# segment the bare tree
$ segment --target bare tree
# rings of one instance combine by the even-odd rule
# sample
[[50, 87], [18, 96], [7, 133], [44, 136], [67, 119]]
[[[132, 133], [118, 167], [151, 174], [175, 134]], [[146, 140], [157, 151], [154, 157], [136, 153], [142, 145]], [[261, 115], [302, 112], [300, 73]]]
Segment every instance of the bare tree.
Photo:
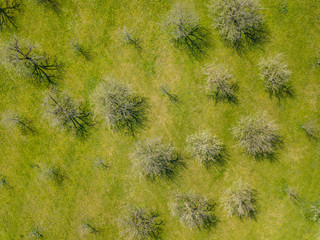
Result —
[[301, 128], [306, 134], [310, 139], [313, 139], [318, 141], [320, 137], [320, 128], [316, 121], [309, 121], [305, 123], [300, 125]]
[[269, 93], [270, 97], [276, 97], [279, 101], [284, 98], [293, 96], [293, 89], [291, 83], [291, 78], [290, 80], [291, 73], [288, 69], [287, 64], [283, 62], [281, 55], [277, 55], [260, 61], [260, 72], [261, 77], [265, 82], [265, 90]]
[[147, 114], [149, 109], [149, 105], [146, 98], [140, 96], [135, 93], [129, 88], [123, 85], [112, 80], [108, 80], [110, 81], [100, 83], [95, 90], [92, 96], [92, 103], [94, 106], [94, 110], [96, 115], [101, 117], [106, 120], [108, 124], [113, 130], [118, 131], [123, 131], [130, 134], [134, 135], [139, 129], [143, 128], [145, 123], [147, 120]]
[[263, 158], [271, 159], [271, 160], [275, 158], [275, 151], [283, 146], [283, 140], [281, 136], [277, 133], [278, 127], [273, 121], [269, 121], [265, 113], [258, 113], [258, 114], [241, 118], [237, 125], [233, 129], [233, 135], [238, 141], [239, 146], [244, 149], [246, 153], [258, 159]]
[[141, 40], [135, 36], [132, 29], [129, 29], [125, 27], [123, 27], [122, 30], [122, 40], [124, 43], [132, 46], [139, 51], [143, 50], [142, 49], [141, 44]]
[[34, 134], [37, 132], [31, 120], [26, 118], [20, 114], [18, 114], [13, 111], [9, 111], [6, 111], [3, 113], [1, 123], [7, 127], [15, 127], [19, 128], [22, 134], [30, 134], [28, 133]]
[[65, 174], [63, 172], [59, 167], [54, 167], [56, 166], [49, 168], [47, 172], [47, 176], [58, 185], [62, 185], [63, 183], [67, 178]]
[[196, 57], [200, 57], [206, 54], [206, 50], [210, 45], [210, 40], [209, 33], [204, 27], [200, 26], [198, 17], [196, 15], [193, 9], [187, 5], [182, 3], [177, 3], [170, 11], [167, 16], [166, 22], [168, 29], [171, 34], [172, 39], [176, 47], [189, 50], [192, 55]]
[[16, 24], [15, 23], [15, 15], [16, 13], [21, 11], [21, 4], [20, 0], [6, 0], [2, 2], [0, 2], [0, 31], [4, 26], [8, 26], [11, 25], [16, 28], [17, 28]]
[[238, 102], [237, 93], [239, 89], [238, 84], [238, 83], [232, 80], [233, 77], [225, 66], [221, 65], [216, 65], [212, 64], [206, 66], [203, 71], [206, 76], [207, 76], [206, 91], [207, 95], [215, 100], [216, 103], [220, 101], [224, 102], [235, 103], [235, 104]]
[[237, 216], [240, 218], [249, 217], [254, 219], [257, 213], [256, 202], [256, 192], [246, 183], [239, 181], [240, 182], [235, 182], [232, 187], [228, 189], [222, 199], [222, 203], [227, 213], [231, 216]]
[[62, 78], [61, 74], [63, 65], [56, 60], [45, 55], [40, 56], [36, 55], [33, 51], [33, 47], [20, 47], [17, 39], [14, 39], [13, 44], [9, 47], [10, 52], [9, 61], [16, 65], [20, 64], [25, 67], [29, 75], [35, 79], [40, 84], [56, 84], [58, 80]]
[[55, 92], [51, 92], [45, 100], [46, 106], [48, 107], [47, 112], [48, 113], [47, 117], [56, 125], [62, 125], [68, 129], [75, 130], [77, 134], [81, 135], [81, 136], [85, 135], [88, 131], [89, 127], [93, 126], [92, 118], [91, 117], [91, 113], [86, 107], [83, 103], [75, 103], [68, 95]]
[[176, 105], [180, 103], [180, 101], [176, 94], [171, 93], [170, 89], [166, 86], [164, 86], [164, 85], [160, 87], [160, 92], [161, 90], [162, 95], [167, 96], [172, 103]]
[[180, 221], [192, 228], [209, 229], [216, 225], [218, 221], [216, 216], [213, 214], [213, 210], [216, 203], [212, 203], [204, 197], [197, 195], [191, 192], [186, 194], [179, 193], [178, 192], [174, 198], [174, 201], [172, 205], [172, 212], [175, 216], [179, 217]]
[[201, 132], [196, 134], [192, 135], [187, 138], [188, 150], [190, 151], [200, 164], [202, 164], [208, 167], [214, 166], [218, 164], [223, 164], [228, 157], [224, 143], [221, 140], [214, 136], [212, 136], [206, 132]]
[[163, 222], [159, 217], [159, 215], [156, 211], [152, 211], [147, 208], [141, 208], [138, 207], [129, 209], [129, 213], [122, 218], [120, 222], [120, 226], [121, 232], [127, 239], [159, 239], [162, 230]]
[[80, 231], [83, 235], [96, 234], [94, 235], [100, 234], [102, 230], [96, 227], [95, 225], [88, 221], [85, 222], [85, 223], [80, 226]]
[[285, 190], [285, 192], [291, 201], [292, 201], [297, 204], [298, 202], [299, 204], [302, 200], [299, 194], [291, 187], [287, 187]]
[[133, 152], [132, 157], [134, 169], [142, 175], [152, 180], [156, 178], [165, 177], [171, 179], [175, 174], [178, 169], [184, 166], [184, 163], [182, 159], [181, 155], [174, 146], [170, 143], [166, 144], [161, 139], [155, 138], [157, 139], [148, 139], [142, 142], [138, 142]]
[[82, 44], [78, 43], [71, 43], [72, 47], [76, 54], [81, 56], [85, 58], [84, 59], [91, 62], [93, 59], [91, 52], [85, 47]]
[[257, 4], [256, 0], [213, 0], [210, 6], [211, 14], [214, 20], [214, 25], [218, 30], [221, 36], [223, 37], [227, 44], [234, 48], [234, 49], [240, 53], [247, 49], [264, 43], [268, 35], [268, 31], [265, 23], [262, 17], [259, 12], [259, 7]]

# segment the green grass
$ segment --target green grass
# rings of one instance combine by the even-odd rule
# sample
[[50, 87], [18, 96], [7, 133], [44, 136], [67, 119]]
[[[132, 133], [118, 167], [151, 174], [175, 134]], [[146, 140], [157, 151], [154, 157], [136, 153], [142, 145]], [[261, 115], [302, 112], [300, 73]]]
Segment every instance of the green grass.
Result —
[[[71, 133], [52, 127], [44, 117], [43, 100], [45, 89], [36, 86], [13, 67], [2, 61], [0, 67], [0, 114], [10, 109], [32, 119], [38, 131], [38, 135], [21, 135], [18, 129], [0, 126], [0, 173], [6, 177], [11, 188], [3, 186], [0, 190], [0, 239], [28, 239], [30, 232], [37, 227], [42, 231], [45, 239], [120, 239], [117, 221], [128, 206], [144, 206], [158, 210], [165, 222], [163, 239], [241, 239], [252, 240], [319, 239], [319, 224], [308, 222], [304, 216], [304, 206], [319, 199], [320, 193], [319, 163], [320, 153], [319, 143], [310, 142], [298, 125], [310, 119], [319, 119], [319, 81], [320, 67], [314, 67], [314, 59], [320, 56], [319, 42], [320, 38], [320, 2], [315, 0], [287, 0], [287, 13], [281, 13], [277, 7], [281, 2], [274, 0], [261, 0], [262, 10], [270, 30], [270, 40], [263, 50], [254, 50], [242, 58], [225, 46], [218, 34], [211, 25], [207, 7], [208, 1], [198, 0], [188, 1], [193, 3], [202, 23], [212, 33], [213, 45], [208, 52], [208, 57], [200, 61], [190, 58], [186, 53], [175, 48], [163, 26], [163, 20], [173, 3], [162, 0], [75, 0], [61, 1], [61, 11], [59, 15], [32, 0], [24, 0], [22, 12], [17, 15], [17, 30], [4, 29], [0, 34], [1, 60], [6, 58], [5, 50], [13, 36], [36, 45], [40, 50], [58, 58], [65, 64], [64, 80], [58, 87], [66, 91], [75, 99], [88, 101], [95, 86], [105, 77], [114, 77], [136, 89], [138, 93], [149, 98], [152, 107], [147, 128], [137, 135], [138, 139], [158, 136], [171, 141], [181, 150], [186, 146], [185, 140], [188, 135], [205, 129], [225, 141], [231, 157], [224, 171], [209, 171], [197, 164], [191, 156], [186, 155], [187, 166], [173, 182], [161, 181], [151, 182], [139, 177], [133, 172], [129, 155], [136, 140], [130, 136], [114, 133], [101, 124], [97, 125], [84, 141]], [[279, 124], [285, 143], [277, 162], [257, 161], [242, 153], [232, 136], [231, 129], [240, 117], [261, 110], [265, 111]], [[211, 232], [191, 230], [170, 214], [170, 196], [176, 190], [187, 191], [192, 190], [217, 202], [216, 213], [220, 221]], [[284, 102], [281, 108], [275, 99], [270, 99], [258, 75], [259, 59], [276, 53], [282, 53], [291, 70], [295, 97]], [[216, 104], [205, 96], [202, 66], [213, 61], [226, 64], [239, 82], [239, 105]], [[248, 182], [257, 192], [259, 213], [256, 220], [241, 220], [227, 216], [220, 203], [220, 198], [225, 190], [238, 178]], [[119, 31], [124, 26], [133, 29], [143, 48], [140, 54], [130, 46], [123, 45]], [[73, 40], [91, 49], [94, 61], [88, 62], [82, 57], [75, 54], [70, 44]], [[61, 187], [47, 177], [46, 170], [53, 166], [59, 167], [67, 177]], [[296, 205], [282, 192], [283, 184], [293, 187], [300, 195], [303, 201]], [[168, 85], [182, 102], [175, 107], [160, 91], [161, 85]], [[100, 234], [84, 234], [80, 227], [88, 221], [101, 230]], [[96, 167], [95, 162], [97, 158], [103, 158], [110, 168], [106, 170]], [[40, 169], [33, 167], [29, 164], [38, 164]]]

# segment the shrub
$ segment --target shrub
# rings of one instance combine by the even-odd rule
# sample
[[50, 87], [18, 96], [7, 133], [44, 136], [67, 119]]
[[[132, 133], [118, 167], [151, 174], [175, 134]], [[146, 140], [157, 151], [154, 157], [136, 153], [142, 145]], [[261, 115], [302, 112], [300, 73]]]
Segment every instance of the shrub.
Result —
[[159, 139], [148, 139], [144, 141], [137, 144], [132, 155], [133, 164], [135, 169], [142, 175], [148, 177], [146, 178], [153, 179], [163, 177], [172, 178], [175, 174], [177, 169], [184, 165], [182, 159], [181, 155], [174, 146], [170, 143], [167, 144]]
[[47, 108], [47, 118], [52, 121], [53, 125], [60, 125], [65, 127], [66, 129], [75, 130], [76, 133], [83, 136], [88, 132], [88, 128], [94, 125], [91, 118], [91, 113], [86, 107], [83, 103], [77, 103], [72, 100], [69, 96], [65, 94], [61, 94], [57, 92], [51, 92], [45, 100], [45, 104]]
[[266, 158], [273, 159], [275, 156], [275, 151], [283, 145], [282, 137], [277, 134], [278, 127], [273, 122], [268, 120], [266, 114], [260, 113], [255, 115], [244, 117], [243, 116], [233, 129], [233, 135], [238, 141], [239, 146], [247, 153], [252, 156], [256, 158]]
[[229, 45], [239, 52], [241, 52], [246, 49], [251, 48], [257, 45], [261, 45], [265, 41], [268, 34], [265, 23], [262, 17], [259, 13], [259, 7], [255, 0], [214, 0], [209, 7], [214, 20], [213, 22], [215, 26], [228, 45]]
[[223, 66], [214, 66], [213, 64], [208, 66], [204, 69], [204, 73], [207, 77], [206, 92], [208, 96], [214, 99], [216, 103], [219, 101], [224, 101], [232, 103], [237, 103], [238, 101], [237, 97], [236, 95], [239, 89], [238, 85], [239, 84], [233, 81], [232, 80], [232, 75], [230, 74], [228, 69], [227, 69]]
[[308, 203], [307, 202], [301, 205], [302, 208], [304, 212], [304, 214], [307, 220], [312, 221], [310, 222], [320, 223], [320, 202], [318, 201], [314, 201], [316, 202]]
[[0, 187], [5, 187], [12, 188], [8, 182], [7, 177], [1, 174], [0, 175]]
[[122, 230], [122, 234], [126, 236], [129, 239], [158, 239], [162, 229], [163, 221], [159, 218], [159, 214], [146, 208], [132, 208], [126, 216], [120, 221], [120, 226]]
[[58, 80], [62, 78], [62, 69], [63, 65], [56, 60], [49, 57], [45, 55], [40, 56], [36, 55], [33, 51], [33, 47], [20, 47], [17, 39], [14, 39], [13, 43], [9, 49], [10, 53], [9, 60], [15, 65], [19, 65], [27, 70], [28, 75], [36, 79], [38, 83], [43, 84], [56, 84]]
[[180, 3], [175, 5], [167, 15], [166, 23], [171, 34], [172, 39], [176, 47], [189, 50], [193, 56], [198, 57], [205, 54], [205, 50], [210, 44], [209, 34], [207, 30], [199, 25], [199, 20], [194, 11], [194, 10], [185, 4]]
[[175, 216], [179, 217], [180, 221], [192, 228], [206, 229], [210, 229], [211, 227], [215, 226], [217, 222], [217, 218], [213, 213], [213, 209], [216, 204], [212, 203], [204, 197], [191, 193], [184, 194], [178, 193], [175, 197], [174, 202], [172, 206], [172, 211]]
[[224, 143], [216, 137], [214, 135], [214, 137], [209, 134], [205, 132], [201, 132], [203, 133], [198, 133], [190, 136], [187, 138], [188, 150], [190, 151], [200, 164], [204, 164], [207, 167], [214, 166], [212, 165], [219, 164], [223, 164], [227, 157], [226, 149]]
[[39, 227], [35, 227], [29, 234], [28, 239], [42, 239], [44, 238], [44, 234], [43, 234], [41, 229]]
[[8, 26], [11, 25], [16, 28], [18, 27], [15, 24], [15, 15], [16, 13], [21, 11], [21, 2], [18, 0], [4, 0], [4, 1], [0, 3], [0, 31], [4, 26]]
[[318, 206], [314, 205], [311, 206], [311, 210], [310, 210], [312, 214], [312, 221], [316, 222], [320, 222], [320, 207], [318, 203]]
[[265, 90], [269, 93], [270, 97], [274, 96], [279, 100], [286, 97], [291, 97], [293, 94], [293, 90], [291, 84], [290, 77], [291, 73], [288, 69], [287, 65], [281, 60], [281, 56], [279, 54], [278, 56], [272, 57], [268, 59], [261, 60], [260, 65], [261, 77], [265, 82]]
[[109, 81], [100, 83], [95, 90], [92, 97], [92, 102], [94, 106], [95, 113], [99, 116], [106, 120], [110, 127], [114, 130], [122, 130], [127, 133], [135, 134], [135, 132], [143, 127], [147, 119], [147, 115], [149, 107], [148, 103], [146, 98], [139, 96], [130, 89], [120, 84], [113, 81]]
[[142, 50], [141, 44], [141, 40], [134, 35], [132, 29], [129, 29], [125, 27], [123, 27], [122, 32], [122, 39], [123, 43], [130, 45], [131, 45], [138, 50]]
[[231, 216], [236, 216], [240, 218], [248, 217], [253, 218], [255, 218], [257, 212], [256, 203], [256, 194], [254, 190], [246, 183], [241, 182], [237, 182], [230, 188], [226, 191], [225, 195], [222, 199], [222, 203], [226, 212]]

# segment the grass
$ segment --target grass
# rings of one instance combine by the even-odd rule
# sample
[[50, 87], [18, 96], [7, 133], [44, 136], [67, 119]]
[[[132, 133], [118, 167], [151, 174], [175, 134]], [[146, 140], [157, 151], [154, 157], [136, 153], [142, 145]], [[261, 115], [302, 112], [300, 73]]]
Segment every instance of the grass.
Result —
[[[208, 57], [198, 61], [176, 48], [162, 25], [165, 16], [172, 6], [171, 1], [129, 0], [113, 1], [91, 0], [75, 0], [61, 1], [59, 14], [32, 0], [24, 0], [23, 10], [16, 19], [17, 29], [3, 29], [0, 38], [1, 52], [5, 49], [14, 36], [36, 45], [40, 51], [56, 57], [65, 64], [64, 80], [58, 87], [69, 92], [72, 98], [87, 101], [95, 86], [106, 77], [113, 77], [131, 85], [139, 93], [149, 99], [152, 106], [148, 127], [136, 136], [137, 139], [159, 136], [172, 141], [180, 149], [184, 149], [187, 136], [206, 129], [223, 140], [229, 150], [230, 158], [224, 171], [208, 171], [191, 158], [187, 162], [187, 166], [173, 182], [150, 182], [135, 176], [129, 158], [129, 154], [136, 141], [133, 137], [114, 132], [98, 123], [85, 140], [51, 126], [44, 118], [43, 100], [45, 89], [39, 88], [9, 65], [0, 64], [0, 113], [10, 110], [29, 118], [36, 124], [38, 135], [22, 135], [19, 129], [0, 125], [0, 174], [5, 176], [10, 188], [2, 186], [0, 197], [0, 239], [26, 239], [34, 229], [40, 229], [45, 239], [82, 239], [81, 226], [87, 221], [100, 228], [99, 234], [88, 234], [86, 239], [120, 239], [117, 221], [129, 204], [158, 210], [165, 222], [162, 239], [244, 239], [248, 240], [317, 239], [320, 235], [318, 223], [312, 223], [305, 219], [302, 204], [295, 204], [281, 191], [281, 184], [285, 183], [300, 193], [302, 203], [309, 204], [319, 199], [320, 191], [319, 164], [320, 150], [319, 143], [310, 141], [299, 127], [299, 123], [320, 117], [318, 108], [320, 89], [318, 78], [320, 69], [314, 65], [314, 59], [320, 56], [319, 41], [319, 19], [320, 3], [316, 1], [295, 0], [287, 1], [287, 13], [279, 12], [279, 0], [261, 0], [262, 10], [271, 33], [270, 42], [261, 50], [255, 50], [241, 57], [226, 46], [212, 26], [207, 7], [208, 2], [203, 0], [191, 0], [199, 16], [201, 24], [209, 29], [214, 43], [207, 53]], [[259, 193], [257, 220], [242, 220], [228, 217], [219, 203], [214, 210], [220, 222], [213, 231], [200, 231], [186, 227], [169, 214], [170, 210], [168, 203], [172, 191], [185, 191], [193, 190], [217, 202], [225, 190], [237, 179], [247, 182]], [[268, 161], [257, 162], [242, 153], [232, 136], [231, 129], [240, 117], [264, 109], [280, 126], [280, 134], [284, 137], [285, 147], [279, 151], [278, 161], [272, 163]], [[259, 59], [279, 52], [283, 53], [291, 71], [295, 97], [282, 102], [281, 106], [264, 91], [264, 83], [259, 78]], [[239, 82], [239, 104], [235, 106], [224, 104], [215, 104], [207, 98], [203, 86], [206, 80], [201, 71], [204, 64], [214, 62], [228, 65], [234, 76]], [[121, 42], [121, 30], [123, 26], [130, 28], [141, 41], [141, 52]], [[74, 53], [71, 41], [81, 44], [92, 50], [93, 61], [89, 62]], [[48, 179], [45, 172], [53, 167], [59, 167], [66, 177], [61, 186]], [[172, 104], [168, 98], [164, 98], [159, 90], [162, 85], [168, 86], [181, 99], [178, 105]], [[97, 158], [103, 158], [110, 168], [106, 169], [98, 168], [95, 164]], [[36, 163], [40, 168], [29, 166]]]

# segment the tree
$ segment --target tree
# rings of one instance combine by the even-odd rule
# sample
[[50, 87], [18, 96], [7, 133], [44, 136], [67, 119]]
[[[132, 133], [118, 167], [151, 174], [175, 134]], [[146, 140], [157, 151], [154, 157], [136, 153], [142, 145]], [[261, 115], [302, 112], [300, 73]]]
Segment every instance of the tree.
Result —
[[162, 231], [163, 221], [159, 218], [159, 214], [155, 211], [151, 211], [150, 209], [146, 208], [141, 208], [138, 207], [129, 209], [129, 213], [122, 219], [121, 218], [120, 226], [123, 235], [127, 237], [127, 239], [158, 239]]
[[260, 65], [261, 78], [265, 81], [265, 89], [269, 94], [271, 99], [274, 95], [279, 101], [283, 98], [288, 97], [293, 97], [293, 90], [291, 85], [291, 81], [290, 79], [291, 73], [288, 69], [288, 66], [282, 60], [281, 54], [270, 58], [261, 60]]
[[164, 143], [161, 139], [158, 138], [154, 139], [148, 139], [142, 142], [138, 142], [133, 152], [132, 157], [134, 169], [142, 175], [150, 179], [161, 178], [161, 177], [172, 178], [176, 174], [176, 170], [184, 166], [181, 155], [174, 146], [170, 143]]
[[68, 129], [77, 131], [75, 132], [82, 136], [86, 134], [89, 127], [93, 126], [92, 118], [91, 117], [91, 113], [86, 107], [83, 103], [77, 103], [72, 100], [69, 96], [65, 94], [61, 94], [57, 92], [51, 92], [45, 100], [45, 103], [48, 108], [47, 113], [48, 113], [47, 117], [52, 121], [54, 125], [60, 125], [65, 127]]
[[277, 134], [278, 127], [274, 123], [273, 121], [269, 121], [265, 113], [258, 113], [258, 114], [245, 117], [242, 117], [235, 127], [233, 129], [233, 135], [238, 141], [239, 146], [247, 152], [250, 155], [258, 159], [261, 158], [266, 158], [273, 159], [275, 156], [275, 151], [282, 146], [283, 142], [282, 137]]
[[239, 89], [238, 84], [237, 82], [232, 81], [232, 75], [230, 74], [228, 69], [221, 65], [216, 66], [213, 64], [206, 66], [205, 70], [204, 68], [204, 73], [207, 77], [206, 90], [207, 95], [215, 100], [216, 104], [219, 101], [225, 102], [236, 103], [238, 102], [237, 93]]
[[217, 0], [211, 2], [210, 9], [213, 20], [214, 25], [217, 29], [228, 45], [232, 47], [240, 53], [245, 50], [264, 43], [268, 35], [268, 32], [264, 21], [258, 10], [260, 9], [255, 0]]
[[61, 74], [62, 72], [63, 65], [55, 59], [49, 57], [45, 54], [41, 56], [36, 55], [33, 51], [33, 47], [20, 47], [17, 39], [14, 39], [13, 43], [9, 49], [10, 53], [9, 60], [15, 65], [21, 65], [27, 70], [28, 74], [36, 80], [39, 84], [54, 85], [56, 84], [58, 80], [62, 78]]
[[204, 164], [207, 167], [213, 166], [217, 164], [223, 164], [227, 157], [228, 157], [224, 143], [219, 139], [215, 136], [211, 136], [211, 135], [205, 132], [201, 132], [196, 134], [192, 135], [187, 138], [188, 150], [190, 151], [200, 164]]
[[106, 82], [101, 82], [96, 88], [91, 98], [94, 109], [96, 115], [105, 119], [108, 124], [113, 130], [118, 131], [123, 131], [130, 134], [135, 135], [136, 131], [144, 127], [144, 125], [147, 120], [147, 114], [149, 109], [149, 105], [146, 98], [140, 96], [135, 93], [129, 88], [119, 83], [110, 80]]
[[217, 224], [217, 218], [213, 213], [213, 209], [216, 204], [212, 203], [204, 197], [195, 194], [191, 192], [186, 194], [179, 193], [175, 195], [174, 202], [172, 205], [172, 212], [175, 216], [179, 217], [180, 221], [192, 228], [207, 229], [211, 228]]
[[185, 4], [180, 3], [175, 5], [167, 15], [166, 24], [171, 35], [173, 41], [176, 47], [189, 50], [193, 56], [198, 57], [205, 55], [206, 51], [210, 44], [209, 34], [206, 29], [199, 25], [199, 20], [194, 11], [194, 10]]
[[7, 27], [11, 25], [16, 28], [17, 28], [16, 24], [15, 23], [15, 15], [16, 13], [21, 11], [21, 4], [20, 0], [6, 0], [2, 2], [0, 2], [0, 31], [4, 26], [8, 26]]
[[227, 189], [223, 198], [222, 199], [222, 205], [223, 205], [226, 212], [231, 216], [236, 216], [242, 219], [246, 217], [255, 218], [256, 214], [257, 214], [256, 201], [256, 192], [251, 188], [249, 184], [241, 182], [235, 182], [231, 188]]

